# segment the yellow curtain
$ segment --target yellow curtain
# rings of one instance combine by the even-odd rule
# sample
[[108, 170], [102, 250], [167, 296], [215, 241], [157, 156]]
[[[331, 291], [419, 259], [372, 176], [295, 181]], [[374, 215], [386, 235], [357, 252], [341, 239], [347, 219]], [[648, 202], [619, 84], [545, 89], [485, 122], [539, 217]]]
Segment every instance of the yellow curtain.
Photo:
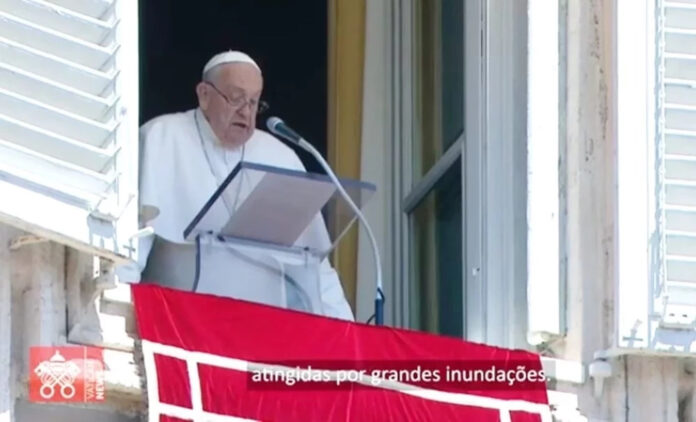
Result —
[[[442, 1], [437, 0], [416, 0], [414, 4], [415, 8], [415, 75], [415, 112], [422, 117], [416, 125], [414, 152], [417, 158], [413, 163], [414, 176], [419, 178], [426, 174], [442, 155], [442, 107], [441, 54]], [[437, 223], [438, 198], [431, 192], [414, 211], [413, 269], [415, 276], [413, 282], [412, 309], [414, 326], [426, 331], [439, 333], [440, 279], [438, 272]]]
[[[340, 177], [360, 179], [363, 87], [363, 77], [365, 42], [365, 20], [366, 0], [328, 0], [329, 63], [328, 88], [328, 160]], [[358, 233], [356, 224], [345, 236], [333, 256], [333, 263], [340, 276], [348, 300], [354, 310], [356, 300]]]

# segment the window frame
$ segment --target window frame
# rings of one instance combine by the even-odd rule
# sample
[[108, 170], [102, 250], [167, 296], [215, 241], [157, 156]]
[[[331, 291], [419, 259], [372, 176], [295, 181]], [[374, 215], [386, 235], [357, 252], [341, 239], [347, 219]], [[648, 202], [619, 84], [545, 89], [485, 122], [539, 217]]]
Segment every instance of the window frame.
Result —
[[[416, 44], [414, 40], [416, 24], [416, 0], [411, 0], [402, 7], [401, 25], [402, 37], [408, 39], [405, 53], [398, 64], [402, 74], [401, 102], [405, 105], [400, 131], [408, 136], [403, 137], [401, 148], [400, 172], [401, 178], [400, 189], [403, 193], [396, 207], [403, 221], [400, 235], [403, 244], [402, 248], [401, 279], [397, 281], [402, 293], [398, 307], [402, 325], [410, 327], [411, 301], [416, 292], [412, 292], [413, 278], [412, 246], [413, 242], [413, 220], [412, 213], [433, 189], [438, 182], [464, 153], [465, 139], [467, 135], [466, 96], [465, 101], [464, 130], [455, 141], [417, 181], [414, 177], [414, 154], [416, 126], [412, 123], [417, 117], [414, 106], [414, 102], [416, 98], [414, 72], [413, 72]], [[466, 264], [466, 221], [463, 221], [462, 246], [462, 273], [465, 274]], [[468, 32], [467, 25], [473, 20], [465, 18], [463, 47], [465, 52], [464, 75], [466, 87], [467, 65], [466, 57]], [[462, 211], [466, 210], [465, 179], [464, 173], [466, 166], [462, 159]], [[463, 323], [465, 338], [468, 332], [467, 321], [467, 312], [463, 312]], [[466, 282], [462, 280], [464, 284], [462, 304], [469, 294], [466, 290]], [[469, 4], [478, 3], [477, 1], [466, 3], [464, 15], [469, 16]]]
[[[461, 157], [463, 223], [462, 228], [462, 267], [464, 296], [462, 300], [465, 336], [467, 340], [511, 347], [525, 347], [526, 305], [525, 257], [526, 251], [525, 196], [515, 195], [515, 191], [526, 190], [524, 147], [516, 150], [515, 141], [526, 139], [526, 120], [526, 104], [526, 85], [520, 86], [516, 81], [525, 80], [526, 64], [518, 62], [516, 51], [525, 51], [526, 37], [526, 4], [511, 4], [502, 0], [475, 0], [465, 2], [464, 44], [464, 133], [444, 153], [430, 170], [414, 184], [412, 172], [413, 146], [413, 88], [410, 84], [413, 52], [413, 1], [409, 2], [396, 17], [402, 37], [401, 55], [392, 62], [401, 76], [400, 84], [396, 85], [401, 106], [396, 108], [400, 116], [395, 132], [401, 134], [400, 154], [396, 181], [399, 191], [403, 193], [395, 209], [400, 212], [399, 245], [393, 245], [401, 254], [399, 265], [400, 279], [394, 281], [396, 290], [400, 292], [395, 312], [399, 325], [408, 326], [412, 283], [410, 248], [412, 236], [408, 215], [426, 195], [457, 159]], [[514, 31], [508, 31], [511, 20], [518, 20]], [[500, 265], [499, 256], [507, 265]]]

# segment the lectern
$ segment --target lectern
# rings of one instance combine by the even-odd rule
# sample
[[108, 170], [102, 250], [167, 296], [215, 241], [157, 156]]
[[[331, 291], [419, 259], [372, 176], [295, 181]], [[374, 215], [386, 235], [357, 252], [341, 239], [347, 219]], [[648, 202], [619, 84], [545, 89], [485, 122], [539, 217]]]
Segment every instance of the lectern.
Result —
[[[184, 231], [186, 241], [194, 243], [196, 252], [194, 291], [219, 294], [270, 305], [323, 314], [320, 290], [320, 273], [329, 266], [325, 259], [336, 246], [357, 217], [352, 209], [339, 193], [330, 178], [324, 175], [241, 161], [211, 196]], [[357, 206], [362, 208], [375, 191], [375, 186], [369, 183], [353, 180], [341, 180], [343, 187]]]

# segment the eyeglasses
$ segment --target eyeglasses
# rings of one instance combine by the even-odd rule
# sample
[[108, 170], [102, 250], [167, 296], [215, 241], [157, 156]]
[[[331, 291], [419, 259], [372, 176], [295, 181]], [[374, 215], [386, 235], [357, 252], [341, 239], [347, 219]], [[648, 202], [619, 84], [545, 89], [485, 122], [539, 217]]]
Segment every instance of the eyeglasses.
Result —
[[269, 109], [269, 105], [266, 101], [251, 99], [247, 99], [244, 95], [240, 95], [232, 98], [230, 98], [218, 89], [213, 83], [207, 81], [203, 81], [208, 85], [214, 89], [223, 99], [229, 106], [236, 110], [237, 110], [248, 105], [251, 107], [251, 110], [256, 110], [256, 115], [261, 115]]

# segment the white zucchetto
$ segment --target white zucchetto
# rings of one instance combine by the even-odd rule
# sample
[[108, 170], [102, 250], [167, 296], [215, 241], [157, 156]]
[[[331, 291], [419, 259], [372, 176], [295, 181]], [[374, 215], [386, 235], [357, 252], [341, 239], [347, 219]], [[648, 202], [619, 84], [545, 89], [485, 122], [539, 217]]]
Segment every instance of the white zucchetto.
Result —
[[247, 63], [252, 65], [258, 69], [260, 73], [261, 71], [260, 67], [257, 64], [250, 56], [245, 53], [238, 51], [229, 50], [225, 52], [219, 53], [212, 57], [206, 64], [203, 69], [202, 75], [204, 76], [208, 71], [214, 67], [222, 64], [231, 63]]

